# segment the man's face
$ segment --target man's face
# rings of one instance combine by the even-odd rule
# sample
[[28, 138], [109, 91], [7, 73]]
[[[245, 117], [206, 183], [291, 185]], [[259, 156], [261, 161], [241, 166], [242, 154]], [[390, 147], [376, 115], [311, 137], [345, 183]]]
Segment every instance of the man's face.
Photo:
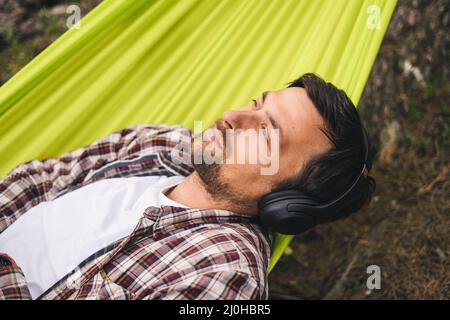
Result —
[[325, 127], [322, 118], [309, 98], [304, 88], [293, 87], [275, 91], [267, 92], [257, 97], [256, 101], [235, 110], [225, 112], [222, 119], [217, 120], [212, 126], [203, 132], [203, 140], [200, 135], [191, 143], [194, 156], [202, 157], [209, 148], [210, 154], [222, 157], [223, 163], [194, 163], [194, 168], [204, 183], [207, 190], [215, 200], [225, 201], [235, 210], [245, 213], [255, 214], [257, 210], [257, 200], [268, 193], [281, 182], [299, 173], [307, 162], [312, 158], [327, 151], [331, 148], [331, 143], [320, 129]]

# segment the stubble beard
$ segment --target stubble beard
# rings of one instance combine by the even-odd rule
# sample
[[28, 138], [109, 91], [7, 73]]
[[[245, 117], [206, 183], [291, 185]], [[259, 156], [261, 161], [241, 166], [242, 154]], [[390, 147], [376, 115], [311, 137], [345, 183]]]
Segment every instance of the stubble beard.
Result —
[[[231, 184], [223, 180], [222, 171], [224, 168], [223, 164], [215, 163], [208, 164], [203, 161], [197, 164], [194, 160], [195, 155], [193, 151], [191, 154], [191, 162], [200, 179], [203, 186], [213, 200], [222, 203], [233, 211], [236, 211], [242, 213], [248, 213], [252, 207], [253, 201], [239, 193], [234, 191], [236, 189]], [[191, 150], [194, 150], [194, 138], [191, 144]], [[228, 150], [228, 146], [225, 146], [225, 140], [223, 145], [225, 150]]]

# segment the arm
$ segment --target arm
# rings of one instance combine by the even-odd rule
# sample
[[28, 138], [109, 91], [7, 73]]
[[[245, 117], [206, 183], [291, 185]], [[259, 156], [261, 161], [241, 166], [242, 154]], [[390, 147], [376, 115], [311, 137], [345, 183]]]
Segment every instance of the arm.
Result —
[[4, 254], [0, 254], [0, 300], [31, 300], [31, 295], [24, 275], [21, 269], [20, 269], [12, 258]]
[[266, 295], [260, 287], [256, 280], [250, 274], [239, 271], [217, 271], [189, 276], [181, 281], [172, 285], [164, 286], [147, 296], [143, 299], [183, 300], [242, 300], [267, 299]]
[[49, 201], [55, 198], [59, 192], [68, 187], [74, 186], [82, 182], [89, 172], [115, 160], [128, 158], [145, 149], [150, 150], [155, 145], [149, 137], [154, 136], [163, 131], [167, 131], [167, 126], [159, 125], [149, 125], [141, 124], [113, 132], [104, 138], [89, 145], [63, 155], [59, 159], [53, 158], [48, 158], [41, 160], [32, 160], [13, 169], [4, 179], [0, 180], [0, 233], [4, 230], [29, 209], [43, 201]]

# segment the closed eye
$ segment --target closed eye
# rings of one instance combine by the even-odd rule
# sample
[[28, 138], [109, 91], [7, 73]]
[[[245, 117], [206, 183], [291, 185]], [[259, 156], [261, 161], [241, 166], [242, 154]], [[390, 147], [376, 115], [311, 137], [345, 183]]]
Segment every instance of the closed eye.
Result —
[[[261, 126], [261, 130], [263, 130], [263, 134], [266, 139], [266, 140], [269, 144], [270, 140], [269, 129], [267, 126], [267, 125], [264, 124]], [[257, 101], [258, 100], [252, 99], [253, 103], [253, 109], [259, 109], [259, 107]], [[266, 115], [269, 119], [272, 125], [272, 127], [274, 127], [272, 118], [266, 113]]]

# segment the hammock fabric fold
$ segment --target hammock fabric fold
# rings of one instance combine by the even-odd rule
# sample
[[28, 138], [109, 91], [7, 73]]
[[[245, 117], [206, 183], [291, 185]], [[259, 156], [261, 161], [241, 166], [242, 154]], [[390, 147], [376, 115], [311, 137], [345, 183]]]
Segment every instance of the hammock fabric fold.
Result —
[[[105, 0], [81, 20], [81, 28], [71, 28], [0, 88], [0, 176], [4, 176], [14, 167], [29, 160], [55, 157], [93, 142], [116, 130], [139, 123], [156, 123], [179, 124], [192, 128], [195, 120], [202, 120], [205, 129], [226, 110], [244, 105], [265, 90], [278, 90], [305, 72], [314, 72], [346, 91], [356, 105], [362, 93], [397, 0], [353, 0], [343, 1], [321, 0], [175, 0], [153, 1]], [[269, 269], [274, 266], [293, 237], [276, 235]]]

